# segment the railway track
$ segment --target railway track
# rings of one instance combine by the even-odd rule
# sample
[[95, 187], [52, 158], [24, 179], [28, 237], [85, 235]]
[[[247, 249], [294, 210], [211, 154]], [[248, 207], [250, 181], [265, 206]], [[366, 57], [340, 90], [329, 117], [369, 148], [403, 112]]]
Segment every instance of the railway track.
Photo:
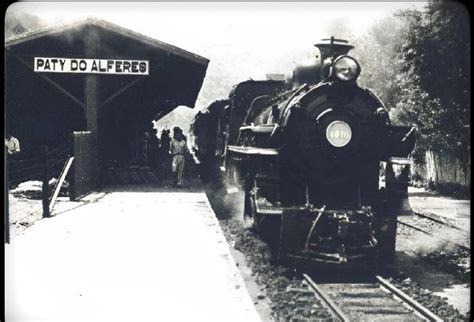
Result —
[[[398, 224], [402, 225], [423, 233], [432, 237], [453, 245], [463, 250], [470, 252], [471, 248], [468, 246], [464, 245], [452, 240], [442, 237], [439, 233], [435, 234], [425, 229], [400, 219], [398, 219]], [[441, 225], [458, 230], [465, 232], [462, 229], [449, 223], [450, 222], [444, 222], [440, 219], [433, 218], [415, 213], [415, 214], [419, 216], [435, 222]]]
[[375, 276], [375, 282], [371, 283], [315, 283], [307, 274], [303, 274], [304, 279], [308, 287], [332, 314], [335, 320], [344, 321], [443, 321], [442, 319], [424, 307], [409, 296], [394, 286], [386, 280], [379, 276]]
[[452, 223], [447, 220], [449, 219], [433, 214], [424, 214], [416, 212], [413, 212], [413, 215], [419, 217], [423, 218], [441, 225], [458, 230], [463, 232], [468, 233], [468, 232]]

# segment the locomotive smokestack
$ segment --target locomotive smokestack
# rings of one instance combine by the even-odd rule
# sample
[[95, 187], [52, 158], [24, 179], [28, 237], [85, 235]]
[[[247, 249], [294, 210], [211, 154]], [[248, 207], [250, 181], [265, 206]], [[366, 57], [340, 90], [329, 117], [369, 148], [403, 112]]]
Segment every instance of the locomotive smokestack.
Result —
[[336, 58], [342, 55], [346, 55], [354, 46], [350, 45], [346, 40], [341, 39], [337, 39], [333, 36], [330, 38], [322, 39], [322, 40], [314, 45], [314, 46], [318, 48], [320, 52], [320, 63], [321, 77], [325, 78], [329, 77], [330, 67]]
[[330, 41], [329, 54], [332, 55], [333, 53], [334, 38], [335, 37], [331, 36]]
[[327, 58], [334, 58], [338, 56], [347, 54], [350, 50], [354, 48], [354, 46], [350, 45], [347, 40], [333, 38], [335, 37], [331, 35], [331, 38], [322, 39], [322, 40], [314, 45], [316, 47], [320, 50], [321, 54], [321, 60], [323, 61]]

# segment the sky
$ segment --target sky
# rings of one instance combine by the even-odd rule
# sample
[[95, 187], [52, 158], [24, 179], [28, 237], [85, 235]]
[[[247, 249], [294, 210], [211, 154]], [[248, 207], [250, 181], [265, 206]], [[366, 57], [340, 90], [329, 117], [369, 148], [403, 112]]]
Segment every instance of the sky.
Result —
[[400, 9], [423, 6], [423, 2], [340, 2], [330, 3], [326, 2], [274, 3], [265, 2], [257, 3], [164, 3], [150, 2], [136, 3], [114, 2], [61, 3], [19, 2], [10, 6], [6, 14], [13, 11], [30, 13], [37, 16], [44, 22], [51, 25], [67, 23], [88, 17], [94, 17], [104, 19], [132, 30], [182, 48], [210, 59], [206, 77], [196, 105], [199, 109], [206, 106], [213, 100], [225, 98], [233, 84], [249, 79], [265, 79], [266, 73], [275, 73], [290, 74], [295, 64], [311, 57], [315, 52], [314, 44], [322, 38], [326, 38], [335, 30], [334, 25], [338, 22], [344, 23], [355, 37], [364, 35], [376, 21], [390, 15]]

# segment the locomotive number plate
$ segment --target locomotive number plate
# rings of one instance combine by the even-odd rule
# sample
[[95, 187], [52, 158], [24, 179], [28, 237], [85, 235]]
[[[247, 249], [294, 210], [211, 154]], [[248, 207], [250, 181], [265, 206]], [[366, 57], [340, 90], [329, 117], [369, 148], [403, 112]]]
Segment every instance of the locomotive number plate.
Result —
[[342, 147], [346, 145], [350, 142], [352, 136], [352, 132], [350, 126], [346, 122], [340, 121], [334, 121], [327, 126], [326, 133], [326, 137], [330, 144], [336, 147]]

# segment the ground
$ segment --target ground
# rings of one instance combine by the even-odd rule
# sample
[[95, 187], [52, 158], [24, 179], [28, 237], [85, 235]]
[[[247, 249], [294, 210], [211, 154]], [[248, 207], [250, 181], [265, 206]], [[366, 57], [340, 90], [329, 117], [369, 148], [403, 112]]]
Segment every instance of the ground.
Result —
[[[30, 181], [21, 184], [14, 189], [10, 190], [9, 197], [9, 208], [10, 234], [12, 237], [23, 233], [27, 228], [32, 226], [38, 220], [43, 219], [43, 215], [41, 195], [41, 189], [42, 183], [38, 181]], [[53, 211], [55, 215], [58, 215], [90, 202], [89, 197], [82, 200], [71, 202], [68, 197], [60, 194], [54, 206]]]
[[64, 321], [72, 319], [106, 321], [126, 320], [131, 321], [161, 320], [166, 321], [209, 321], [242, 320], [259, 321], [258, 315], [217, 221], [209, 205], [205, 194], [195, 189], [168, 189], [142, 186], [128, 187], [124, 186], [89, 195], [80, 206], [36, 222], [22, 233], [13, 235], [11, 243], [5, 247], [6, 301], [6, 317], [8, 321], [35, 320], [51, 320]]
[[444, 197], [434, 192], [430, 192], [422, 188], [409, 187], [410, 199], [410, 203], [414, 211], [426, 213], [433, 213], [453, 220], [456, 225], [470, 233], [470, 199], [458, 199], [450, 197]]
[[399, 269], [417, 283], [421, 289], [427, 289], [444, 298], [462, 313], [467, 315], [470, 310], [470, 252], [461, 250], [448, 242], [452, 241], [470, 247], [470, 200], [463, 200], [441, 196], [436, 193], [427, 191], [422, 188], [409, 188], [410, 203], [414, 211], [426, 214], [432, 214], [449, 219], [451, 223], [461, 228], [461, 230], [456, 230], [434, 224], [425, 220], [414, 218], [416, 225], [433, 233], [443, 239], [432, 238], [422, 233], [407, 228], [399, 227], [397, 243], [398, 259], [397, 265]]
[[[159, 253], [156, 247], [150, 247], [150, 236], [159, 232], [167, 244], [172, 235], [185, 237], [195, 233], [195, 226], [189, 233], [175, 234], [164, 228], [151, 229], [163, 225], [151, 212], [139, 206], [141, 198], [158, 197], [191, 193], [184, 198], [170, 199], [164, 197], [154, 209], [163, 209], [163, 205], [180, 204], [175, 208], [186, 211], [189, 197], [198, 191], [194, 189], [174, 190], [167, 188], [146, 188], [137, 186], [117, 188], [113, 197], [107, 192], [93, 194], [78, 202], [71, 202], [65, 197], [60, 198], [50, 219], [41, 220], [41, 201], [10, 195], [12, 245], [6, 245], [11, 255], [20, 253], [18, 244], [29, 245], [35, 241], [40, 249], [47, 249], [24, 257], [30, 266], [11, 268], [11, 273], [19, 278], [21, 272], [33, 277], [39, 274], [55, 280], [54, 285], [49, 287], [52, 291], [57, 283], [68, 282], [71, 276], [79, 276], [76, 285], [64, 285], [65, 300], [79, 296], [88, 309], [93, 309], [94, 297], [98, 300], [102, 291], [131, 272], [142, 280], [148, 272], [153, 280], [157, 275], [170, 276], [169, 283], [180, 289], [183, 282], [170, 279], [178, 274], [173, 268], [177, 259], [181, 260], [185, 256], [176, 256], [177, 252], [185, 255], [187, 259], [182, 265], [194, 267], [205, 259], [201, 256], [194, 259], [185, 246], [173, 245], [174, 252]], [[442, 316], [463, 318], [470, 314], [470, 254], [464, 254], [448, 243], [433, 239], [407, 228], [399, 227], [398, 234], [396, 263], [391, 281], [410, 295]], [[302, 315], [325, 319], [328, 313], [306, 294], [302, 283], [292, 276], [293, 272], [269, 261], [265, 244], [260, 241], [256, 235], [242, 228], [242, 222], [236, 218], [220, 220], [227, 242], [222, 238], [213, 241], [218, 245], [230, 245], [230, 252], [223, 256], [228, 266], [238, 266], [240, 274], [235, 277], [247, 304], [252, 303], [261, 320], [273, 320], [278, 317]], [[445, 197], [416, 188], [410, 188], [410, 204], [415, 211], [447, 217], [464, 231], [453, 231], [418, 219], [415, 223], [434, 232], [470, 246], [470, 200], [461, 200]], [[216, 229], [213, 234], [199, 233], [201, 241], [209, 240], [219, 230], [214, 215], [206, 219], [209, 229]], [[160, 298], [160, 294], [155, 294], [143, 283], [142, 294], [136, 290], [131, 294]], [[175, 216], [165, 207], [164, 215], [181, 223], [188, 222], [184, 214]], [[69, 256], [73, 254], [84, 254], [84, 249], [93, 249], [103, 255], [86, 256], [84, 262], [80, 262], [81, 256]], [[173, 260], [159, 264], [148, 259], [155, 253]], [[93, 280], [91, 284], [83, 278], [84, 274], [102, 276], [106, 281]], [[102, 286], [90, 293], [83, 287], [94, 283]], [[240, 213], [238, 198], [233, 201], [232, 213]], [[21, 301], [27, 303], [40, 294], [33, 292]], [[124, 264], [124, 254], [140, 265]], [[109, 211], [118, 205], [119, 203], [126, 213]], [[208, 244], [207, 256], [217, 253], [214, 247]], [[89, 227], [77, 222], [78, 218], [88, 218]], [[35, 274], [27, 273], [24, 267], [35, 267]], [[46, 299], [55, 303], [59, 300], [50, 294]], [[122, 303], [120, 298], [113, 297], [107, 303], [111, 304], [112, 300]], [[77, 245], [70, 244], [74, 235]], [[87, 240], [76, 238], [87, 235]], [[460, 238], [466, 232], [469, 238]], [[200, 221], [190, 221], [198, 226]], [[22, 249], [28, 254], [33, 250]], [[181, 273], [184, 277], [187, 272], [183, 269]], [[194, 252], [199, 254], [198, 245]], [[75, 309], [66, 305], [67, 310]], [[112, 274], [109, 278], [107, 268]], [[107, 232], [102, 231], [107, 226]]]

